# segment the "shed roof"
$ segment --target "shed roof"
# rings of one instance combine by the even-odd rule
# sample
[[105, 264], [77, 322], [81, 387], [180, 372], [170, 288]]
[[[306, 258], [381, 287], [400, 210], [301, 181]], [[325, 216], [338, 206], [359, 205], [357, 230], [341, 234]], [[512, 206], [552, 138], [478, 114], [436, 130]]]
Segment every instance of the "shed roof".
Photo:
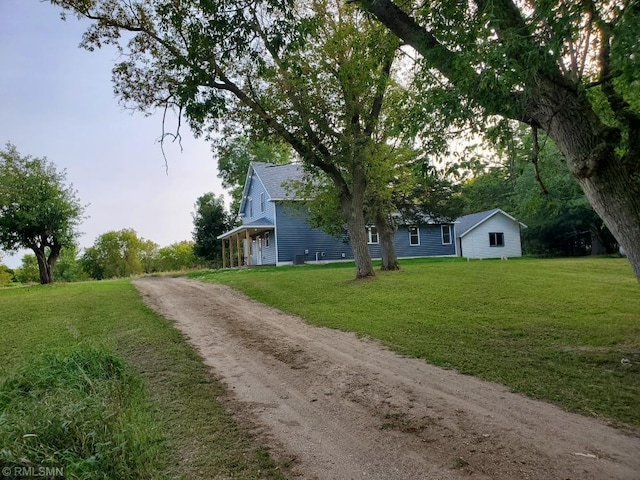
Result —
[[455, 221], [456, 229], [456, 237], [459, 238], [465, 235], [472, 230], [490, 218], [499, 213], [504, 215], [511, 220], [520, 224], [522, 227], [527, 228], [527, 226], [499, 208], [493, 208], [495, 209], [488, 210], [467, 215], [460, 217]]

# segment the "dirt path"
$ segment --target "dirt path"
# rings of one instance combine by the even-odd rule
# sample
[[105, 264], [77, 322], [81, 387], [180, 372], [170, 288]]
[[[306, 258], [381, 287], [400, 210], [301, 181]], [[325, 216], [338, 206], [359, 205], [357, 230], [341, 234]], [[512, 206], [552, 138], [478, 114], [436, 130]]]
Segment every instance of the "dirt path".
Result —
[[239, 407], [236, 413], [255, 427], [256, 435], [281, 458], [294, 458], [294, 473], [306, 479], [403, 479], [559, 479], [640, 479], [640, 437], [627, 435], [596, 420], [564, 412], [553, 406], [512, 393], [502, 386], [434, 367], [416, 359], [402, 358], [373, 342], [359, 339], [353, 334], [309, 326], [299, 319], [253, 301], [228, 287], [180, 279], [140, 279], [134, 283], [149, 306], [175, 323], [233, 393]]

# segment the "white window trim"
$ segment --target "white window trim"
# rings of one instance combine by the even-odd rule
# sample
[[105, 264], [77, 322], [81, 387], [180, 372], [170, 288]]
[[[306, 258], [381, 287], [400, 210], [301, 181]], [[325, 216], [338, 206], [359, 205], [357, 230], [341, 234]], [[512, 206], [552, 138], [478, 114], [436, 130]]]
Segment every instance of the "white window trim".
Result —
[[[489, 232], [489, 246], [492, 248], [501, 248], [505, 246], [505, 241], [504, 232]], [[500, 244], [497, 243], [493, 245], [491, 243], [491, 237], [492, 235], [496, 235], [496, 240], [498, 239], [497, 235], [501, 235], [502, 237], [502, 243]]]
[[[452, 232], [451, 225], [441, 225], [441, 236], [442, 244], [444, 245], [448, 245], [452, 244]], [[448, 230], [449, 241], [447, 242], [444, 241], [444, 228], [447, 226]]]
[[265, 210], [265, 193], [263, 192], [261, 192], [260, 197], [260, 204], [261, 212], [264, 212]]
[[270, 236], [269, 232], [265, 232], [264, 234], [265, 244], [265, 248], [268, 248], [270, 245]]
[[[413, 247], [416, 246], [420, 246], [421, 241], [420, 234], [420, 228], [416, 226], [411, 226], [408, 228], [409, 238], [409, 245]], [[412, 243], [411, 241], [412, 235], [411, 231], [412, 227], [416, 229], [417, 243]]]
[[252, 198], [249, 198], [248, 202], [249, 212], [249, 216], [250, 218], [253, 217], [253, 203]]
[[[380, 237], [375, 226], [368, 226], [367, 228], [366, 226], [367, 234], [367, 243], [370, 244], [379, 244], [380, 242]], [[372, 229], [375, 229], [376, 231], [375, 235], [377, 239], [376, 242], [372, 241]]]

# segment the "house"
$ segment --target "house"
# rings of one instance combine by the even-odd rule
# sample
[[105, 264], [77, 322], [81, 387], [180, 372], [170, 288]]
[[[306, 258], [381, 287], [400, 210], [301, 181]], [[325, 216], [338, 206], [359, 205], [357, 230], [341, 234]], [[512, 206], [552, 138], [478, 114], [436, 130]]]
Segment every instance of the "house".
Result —
[[[276, 165], [252, 161], [249, 168], [239, 211], [242, 224], [218, 237], [222, 242], [224, 267], [244, 265], [283, 265], [310, 262], [322, 262], [352, 260], [353, 254], [347, 239], [334, 237], [320, 230], [313, 228], [307, 223], [304, 210], [296, 207], [297, 201], [287, 187], [287, 183], [303, 180], [303, 170], [299, 164]], [[427, 220], [419, 225], [408, 225], [399, 227], [395, 234], [396, 253], [399, 258], [409, 258], [435, 256], [457, 256], [454, 223], [442, 224]], [[381, 258], [379, 237], [374, 226], [367, 226], [369, 248], [372, 258]]]
[[520, 230], [528, 227], [499, 208], [475, 213], [458, 218], [455, 223], [457, 249], [458, 255], [468, 258], [498, 258], [521, 257], [522, 253]]

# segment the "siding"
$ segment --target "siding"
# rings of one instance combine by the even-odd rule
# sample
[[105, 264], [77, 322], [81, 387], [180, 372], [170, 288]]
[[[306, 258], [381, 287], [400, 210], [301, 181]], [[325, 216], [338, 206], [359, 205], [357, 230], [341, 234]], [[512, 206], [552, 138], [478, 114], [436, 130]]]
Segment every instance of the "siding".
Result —
[[[352, 251], [350, 245], [322, 231], [312, 228], [306, 223], [303, 212], [285, 204], [277, 203], [276, 208], [278, 263], [293, 263], [297, 255], [303, 255], [306, 261], [315, 261], [318, 252], [318, 260], [327, 261], [334, 261], [353, 258]], [[324, 251], [324, 256], [320, 255]]]
[[[519, 224], [506, 217], [502, 213], [498, 213], [479, 225], [464, 236], [460, 238], [462, 251], [460, 255], [470, 258], [487, 258], [518, 257], [522, 256], [520, 233]], [[491, 247], [489, 244], [489, 232], [500, 232], [504, 233], [504, 247]]]
[[[272, 221], [273, 223], [275, 216], [275, 210], [273, 202], [269, 201], [270, 198], [264, 186], [257, 175], [251, 171], [253, 175], [248, 186], [247, 197], [244, 207], [242, 221], [244, 223], [248, 223], [264, 217]], [[265, 195], [265, 211], [261, 211], [260, 198], [261, 193]], [[253, 215], [250, 215], [249, 200], [252, 200], [253, 208]]]
[[455, 245], [453, 241], [455, 237], [453, 225], [451, 228], [452, 244], [442, 245], [441, 225], [424, 225], [419, 227], [420, 244], [416, 246], [410, 245], [409, 230], [407, 226], [403, 226], [399, 227], [395, 234], [395, 242], [397, 257], [402, 258], [438, 256], [456, 256]]
[[[306, 223], [303, 212], [277, 202], [276, 208], [278, 263], [293, 263], [297, 255], [303, 255], [306, 262], [315, 260], [318, 251], [318, 260], [329, 261], [335, 261], [354, 258], [349, 244], [342, 241], [319, 230], [312, 228]], [[440, 225], [428, 225], [420, 227], [420, 246], [409, 246], [409, 232], [407, 227], [400, 227], [395, 234], [396, 252], [399, 258], [435, 256], [455, 256], [456, 252], [454, 243], [443, 245]], [[372, 258], [376, 259], [381, 257], [380, 244], [370, 244], [369, 248]], [[452, 226], [452, 238], [455, 238]], [[323, 257], [320, 252], [325, 252]]]

